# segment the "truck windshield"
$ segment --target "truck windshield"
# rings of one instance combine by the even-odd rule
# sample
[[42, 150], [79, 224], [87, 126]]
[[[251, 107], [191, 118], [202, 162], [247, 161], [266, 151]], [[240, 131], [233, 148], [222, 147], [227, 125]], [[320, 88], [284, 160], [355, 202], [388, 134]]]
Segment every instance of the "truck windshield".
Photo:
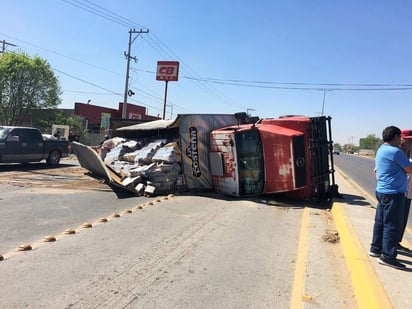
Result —
[[240, 186], [239, 194], [244, 195], [259, 194], [263, 192], [264, 184], [264, 173], [263, 150], [261, 138], [257, 129], [250, 129], [252, 130], [237, 132], [235, 136], [239, 170], [239, 180]]
[[10, 128], [0, 127], [0, 139], [1, 141], [5, 139], [7, 136], [10, 130], [8, 129]]

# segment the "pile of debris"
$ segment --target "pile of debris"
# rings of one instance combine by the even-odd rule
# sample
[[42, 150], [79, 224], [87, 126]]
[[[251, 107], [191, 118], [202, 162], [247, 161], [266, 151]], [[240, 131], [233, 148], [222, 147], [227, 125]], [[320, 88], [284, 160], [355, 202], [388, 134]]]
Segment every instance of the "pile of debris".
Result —
[[182, 159], [180, 150], [176, 141], [168, 143], [166, 139], [148, 140], [128, 140], [124, 138], [114, 137], [103, 142], [98, 152], [105, 165], [121, 177], [121, 182], [123, 186], [139, 195], [143, 195], [150, 196], [156, 194], [166, 194], [178, 192], [184, 190], [184, 184], [181, 165]]

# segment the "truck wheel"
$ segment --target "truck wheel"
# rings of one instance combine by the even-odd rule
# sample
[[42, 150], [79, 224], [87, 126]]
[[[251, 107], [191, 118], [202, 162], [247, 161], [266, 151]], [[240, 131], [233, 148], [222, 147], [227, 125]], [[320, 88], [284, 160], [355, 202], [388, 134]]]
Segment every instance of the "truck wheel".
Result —
[[50, 165], [58, 165], [61, 157], [60, 152], [56, 150], [53, 150], [49, 155], [47, 159], [47, 163]]

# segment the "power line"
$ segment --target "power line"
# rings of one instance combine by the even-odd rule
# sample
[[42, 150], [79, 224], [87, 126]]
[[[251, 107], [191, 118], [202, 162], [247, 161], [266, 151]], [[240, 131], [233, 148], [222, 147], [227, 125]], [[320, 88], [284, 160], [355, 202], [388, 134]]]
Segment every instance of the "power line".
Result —
[[[181, 63], [182, 67], [182, 71], [187, 73], [187, 76], [181, 76], [181, 78], [189, 80], [193, 82], [204, 91], [209, 94], [223, 99], [231, 105], [236, 105], [235, 103], [216, 90], [211, 84], [216, 84], [239, 87], [245, 87], [264, 88], [284, 90], [315, 91], [408, 91], [412, 90], [412, 85], [394, 84], [350, 84], [328, 83], [273, 82], [269, 81], [257, 81], [230, 79], [203, 78], [194, 71], [169, 48], [151, 31], [150, 35], [144, 37], [147, 43], [160, 55], [166, 55], [169, 57], [176, 57]], [[106, 9], [88, 0], [81, 1], [77, 0], [62, 0], [65, 2], [90, 13], [130, 29], [136, 26], [145, 27]], [[99, 88], [111, 94], [121, 96], [118, 92], [101, 87], [98, 85], [64, 72], [56, 70], [61, 73], [97, 88]], [[121, 75], [120, 73], [116, 73], [80, 60], [28, 43], [29, 44], [66, 58], [113, 73], [117, 75]], [[160, 111], [162, 110], [157, 107], [151, 106], [145, 103], [140, 103]], [[148, 92], [142, 89], [136, 88], [143, 93], [148, 93]], [[147, 94], [156, 99], [156, 95]], [[143, 71], [147, 73], [154, 73], [156, 72]], [[173, 106], [178, 107], [174, 102]], [[172, 103], [168, 100], [171, 105]]]
[[[238, 106], [233, 101], [218, 91], [208, 83], [220, 84], [223, 85], [273, 89], [285, 90], [322, 91], [408, 91], [412, 90], [412, 84], [396, 84], [374, 83], [345, 84], [341, 83], [318, 83], [286, 82], [256, 81], [231, 79], [226, 80], [213, 78], [203, 78], [193, 70], [165, 44], [151, 30], [151, 35], [144, 37], [145, 41], [161, 56], [173, 57], [180, 62], [182, 71], [187, 73], [187, 76], [180, 77], [192, 81], [200, 88], [207, 93], [220, 98], [230, 105]], [[91, 13], [130, 28], [138, 25], [133, 21], [100, 6], [89, 0], [83, 0], [83, 4], [80, 0], [62, 0], [68, 3], [86, 10]]]
[[377, 83], [319, 83], [297, 82], [284, 82], [262, 81], [241, 80], [235, 79], [225, 79], [209, 78], [205, 78], [205, 80], [210, 81], [220, 81], [225, 82], [242, 83], [265, 84], [289, 85], [293, 85], [315, 86], [313, 85], [320, 86], [344, 86], [349, 87], [347, 86], [358, 87], [412, 87], [412, 84], [399, 84]]
[[57, 51], [49, 49], [21, 39], [8, 35], [1, 33], [0, 34], [1, 34], [13, 39], [14, 40], [21, 42], [25, 44], [33, 47], [40, 50], [43, 50], [50, 53], [70, 60], [92, 67], [111, 73], [115, 75], [123, 76], [122, 74], [109, 70], [104, 67], [98, 66], [78, 59], [70, 56], [68, 56]]
[[68, 73], [62, 71], [55, 68], [53, 68], [53, 70], [58, 72], [62, 74], [72, 78], [80, 81], [87, 84], [92, 86], [106, 91], [109, 93], [116, 95], [122, 95], [122, 94], [108, 89], [100, 86], [96, 84], [85, 80]]
[[[1, 34], [11, 38], [14, 40], [19, 41], [27, 45], [33, 46], [37, 49], [45, 51], [76, 62], [108, 72], [115, 75], [122, 76], [122, 74], [107, 69], [103, 67], [97, 66], [81, 60], [71, 57], [59, 52], [42, 47], [27, 41], [4, 34], [0, 33]], [[90, 85], [101, 89], [107, 91], [106, 95], [110, 94], [118, 96], [119, 94], [118, 92], [101, 87], [98, 85], [76, 76], [59, 70], [55, 69], [55, 71], [72, 78]], [[161, 110], [160, 108], [152, 106], [143, 102], [142, 104], [156, 109]], [[135, 89], [139, 90], [139, 92], [148, 93], [147, 91], [136, 87]], [[96, 93], [90, 92], [78, 92], [83, 93], [95, 94]], [[161, 98], [157, 97], [159, 104], [162, 100]], [[76, 91], [63, 91], [66, 92], [70, 92], [74, 93]], [[152, 94], [151, 96], [156, 98], [156, 96]], [[176, 107], [183, 108], [175, 104]], [[101, 95], [104, 93], [97, 93]], [[150, 94], [147, 95], [150, 96]]]
[[[272, 89], [297, 90], [324, 91], [389, 91], [412, 90], [412, 85], [408, 84], [355, 84], [333, 83], [335, 84], [327, 83], [315, 83], [293, 82], [284, 82], [262, 81], [236, 80], [230, 79], [203, 78], [199, 78], [188, 76], [180, 76], [181, 79], [185, 79], [199, 81], [206, 83], [211, 83], [241, 87], [267, 88]], [[156, 72], [147, 70], [136, 69], [136, 70], [151, 74], [156, 74]], [[324, 87], [329, 85], [330, 86], [340, 86], [338, 87]]]
[[69, 4], [79, 8], [93, 14], [123, 26], [131, 28], [130, 27], [130, 23], [129, 23], [122, 18], [119, 18], [115, 16], [118, 14], [115, 14], [89, 1], [84, 1], [90, 3], [90, 4], [80, 2], [82, 1], [74, 0], [62, 0], [65, 2]]
[[[197, 86], [207, 93], [211, 95], [219, 98], [224, 100], [230, 105], [235, 106], [239, 105], [235, 103], [229, 98], [218, 91], [213, 87], [207, 84], [203, 83], [204, 79], [192, 69], [179, 57], [168, 47], [152, 32], [152, 35], [147, 38], [151, 39], [153, 43], [157, 45], [161, 50], [166, 51], [166, 54], [173, 57], [178, 60], [179, 60], [180, 64], [181, 71], [186, 72], [190, 80], [194, 81]], [[162, 54], [148, 42], [160, 55]], [[246, 107], [241, 106], [244, 108]]]
[[[122, 94], [111, 90], [100, 86], [91, 82], [85, 80], [68, 73], [62, 71], [55, 68], [53, 68], [53, 70], [69, 77], [77, 80], [92, 86], [108, 92], [110, 94], [122, 97]], [[138, 103], [147, 106], [160, 110], [161, 110], [160, 108], [141, 102]], [[133, 101], [137, 101], [138, 102], [137, 100], [133, 100]]]
[[[216, 84], [241, 87], [261, 88], [285, 90], [314, 91], [350, 91], [408, 91], [412, 90], [412, 84], [405, 84], [363, 83], [355, 84], [329, 83], [318, 83], [286, 82], [256, 81], [245, 80], [229, 79], [204, 78], [199, 75], [193, 70], [151, 31], [151, 35], [143, 38], [159, 55], [177, 59], [181, 65], [181, 71], [186, 72], [187, 76], [180, 77], [194, 82], [197, 86], [210, 95], [223, 99], [228, 104], [234, 106], [239, 106], [209, 84]], [[75, 6], [88, 12], [126, 27], [131, 28], [137, 26], [145, 27], [135, 23], [135, 22], [94, 3], [88, 0], [78, 1], [80, 0], [62, 0], [67, 3]]]
[[[412, 86], [403, 86], [395, 87], [397, 86], [392, 87], [390, 86], [378, 88], [376, 87], [366, 87], [361, 88], [351, 87], [322, 87], [321, 83], [317, 87], [293, 86], [284, 86], [266, 85], [239, 83], [220, 81], [215, 81], [211, 80], [208, 82], [225, 85], [245, 87], [260, 88], [274, 89], [287, 90], [296, 90], [319, 91], [376, 91], [407, 91], [412, 90]], [[190, 78], [189, 76], [185, 78]]]
[[[65, 58], [83, 64], [111, 73], [115, 75], [121, 76], [122, 74], [107, 69], [103, 67], [98, 66], [89, 63], [66, 55], [57, 51], [48, 49], [46, 48], [21, 39], [9, 36], [10, 35], [2, 34], [13, 39], [14, 40], [19, 41], [27, 45], [32, 46], [36, 48]], [[90, 94], [105, 95], [111, 94], [118, 96], [119, 93], [109, 89], [103, 88], [98, 85], [76, 76], [56, 69], [56, 71], [62, 73], [60, 74], [66, 75], [72, 78], [90, 85], [94, 87], [100, 88], [108, 92], [102, 93], [98, 93], [81, 91], [67, 90], [63, 91], [65, 92]], [[146, 90], [142, 89], [136, 86], [135, 89], [149, 97], [151, 97], [153, 101], [157, 99], [159, 103], [163, 100], [154, 94]], [[156, 109], [161, 110], [161, 109], [150, 105], [145, 103], [142, 105], [146, 105]], [[173, 104], [180, 109], [184, 109], [184, 108], [174, 103]]]
[[[201, 79], [199, 75], [193, 71], [190, 67], [185, 64], [183, 60], [179, 57], [169, 48], [155, 35], [151, 31], [151, 35], [147, 37], [152, 40], [152, 44], [146, 40], [150, 46], [162, 56], [165, 51], [168, 56], [173, 55], [181, 64], [181, 70], [186, 71], [188, 75], [192, 76], [193, 75], [198, 77], [193, 79], [193, 80], [197, 86], [207, 93], [214, 96], [218, 97], [222, 99], [231, 105], [239, 106], [236, 104], [229, 98], [218, 91], [213, 87], [211, 85], [203, 84]], [[140, 27], [147, 28], [147, 27], [137, 24], [133, 21], [123, 17], [120, 15], [104, 8], [98, 5], [91, 1], [87, 0], [83, 0], [83, 2], [78, 0], [62, 0], [65, 2], [87, 11], [93, 14], [101, 17], [121, 25], [129, 28], [133, 28], [137, 25]], [[153, 35], [154, 39], [152, 39]], [[157, 47], [153, 46], [156, 45]]]

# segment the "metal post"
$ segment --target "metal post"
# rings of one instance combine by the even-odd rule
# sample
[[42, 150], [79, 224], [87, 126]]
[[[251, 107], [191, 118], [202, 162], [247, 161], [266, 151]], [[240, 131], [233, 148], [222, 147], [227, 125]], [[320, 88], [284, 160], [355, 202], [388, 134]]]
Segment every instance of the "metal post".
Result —
[[164, 101], [163, 114], [163, 118], [161, 119], [165, 120], [166, 107], [167, 97], [168, 82], [166, 79], [165, 84], [165, 88]]
[[122, 119], [124, 119], [126, 118], [127, 110], [127, 105], [128, 87], [129, 76], [130, 64], [130, 57], [131, 47], [132, 41], [131, 43], [132, 33], [132, 29], [131, 31], [130, 29], [129, 34], [128, 52], [126, 56], [127, 57], [127, 61], [126, 78], [125, 85], [124, 98], [122, 112]]
[[[125, 51], [124, 55], [125, 55], [127, 59], [127, 63], [126, 78], [125, 84], [124, 99], [122, 111], [122, 117], [124, 120], [127, 116], [127, 102], [128, 90], [129, 77], [130, 63], [130, 59], [132, 59], [136, 62], [137, 62], [137, 58], [135, 57], [131, 57], [130, 53], [131, 51], [131, 46], [134, 41], [140, 34], [149, 32], [149, 30], [140, 30], [138, 31], [134, 29], [132, 30], [133, 29], [129, 30], [129, 37], [128, 50], [127, 55]], [[137, 34], [137, 35], [132, 41], [132, 34]]]

